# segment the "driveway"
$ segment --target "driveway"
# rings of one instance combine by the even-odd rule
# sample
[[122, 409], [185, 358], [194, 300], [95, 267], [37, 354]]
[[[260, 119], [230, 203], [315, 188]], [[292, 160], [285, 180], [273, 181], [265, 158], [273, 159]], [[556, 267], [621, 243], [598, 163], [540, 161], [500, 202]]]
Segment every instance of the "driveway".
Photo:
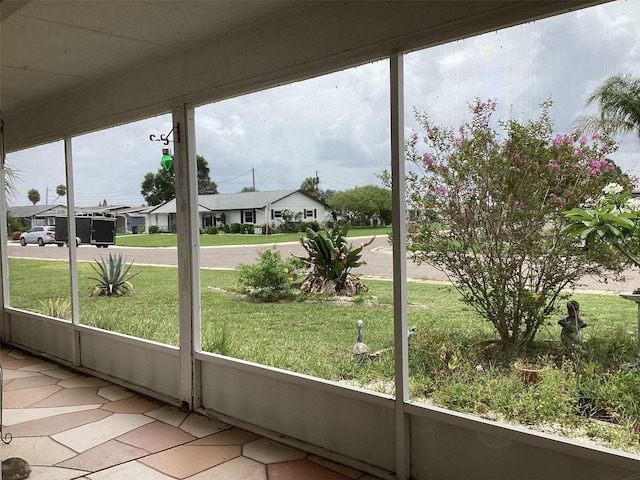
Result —
[[[112, 253], [121, 253], [127, 260], [139, 265], [177, 265], [177, 247], [151, 248], [123, 247], [114, 246], [104, 249], [84, 245], [77, 248], [77, 258], [81, 261], [92, 261]], [[258, 250], [270, 248], [270, 245], [235, 246], [203, 247], [200, 250], [200, 259], [202, 268], [216, 268], [233, 269], [239, 264], [248, 264], [255, 263]], [[386, 236], [378, 236], [373, 243], [365, 248], [363, 259], [368, 263], [355, 270], [359, 275], [373, 277], [392, 278], [392, 249]], [[68, 260], [68, 249], [51, 246], [39, 247], [33, 244], [23, 247], [16, 243], [8, 243], [8, 257]], [[616, 293], [623, 291], [630, 291], [640, 286], [640, 272], [636, 269], [626, 273], [626, 282], [614, 282], [602, 283], [597, 278], [587, 277], [581, 279], [581, 290]], [[407, 278], [441, 282], [448, 281], [442, 272], [425, 265], [417, 265], [409, 259], [406, 264]], [[292, 253], [298, 255], [304, 255], [304, 250], [298, 242], [276, 245], [284, 258]], [[355, 238], [350, 240], [356, 245], [366, 240], [365, 238]]]

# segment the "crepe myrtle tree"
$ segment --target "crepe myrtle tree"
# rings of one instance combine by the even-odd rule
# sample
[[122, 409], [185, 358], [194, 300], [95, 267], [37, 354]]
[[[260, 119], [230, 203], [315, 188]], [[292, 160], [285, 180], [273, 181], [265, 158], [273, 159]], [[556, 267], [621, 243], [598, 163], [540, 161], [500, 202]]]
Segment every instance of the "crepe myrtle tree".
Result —
[[497, 102], [477, 100], [469, 106], [471, 119], [456, 130], [435, 125], [427, 114], [415, 111], [416, 118], [424, 130], [424, 134], [413, 133], [406, 143], [406, 160], [411, 163], [407, 177], [407, 208], [417, 219], [408, 233], [408, 249], [414, 261], [431, 265], [446, 273], [464, 300], [496, 328], [503, 352], [513, 354], [530, 345], [540, 327], [555, 310], [564, 290], [576, 286], [584, 275], [604, 276], [608, 270], [619, 271], [621, 264], [614, 251], [587, 249], [561, 228], [569, 222], [563, 212], [584, 203], [586, 199], [596, 196], [603, 186], [603, 174], [614, 171], [615, 165], [605, 157], [617, 148], [607, 136], [590, 138], [554, 134], [549, 111], [552, 101], [542, 103], [539, 119], [522, 122], [516, 120], [492, 121]]

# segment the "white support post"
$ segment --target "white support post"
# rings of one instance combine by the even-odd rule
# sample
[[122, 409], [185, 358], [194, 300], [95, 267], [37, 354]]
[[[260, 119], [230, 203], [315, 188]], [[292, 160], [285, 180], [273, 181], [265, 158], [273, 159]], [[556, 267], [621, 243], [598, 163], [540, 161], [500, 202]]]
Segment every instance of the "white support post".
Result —
[[[5, 329], [4, 312], [6, 307], [10, 305], [8, 282], [8, 263], [7, 240], [8, 234], [6, 220], [0, 223], [1, 250], [0, 267], [1, 297], [0, 301], [2, 310], [0, 326], [0, 341], [7, 341]], [[0, 185], [6, 186], [6, 180], [4, 167], [6, 159], [4, 137], [4, 124], [0, 113]], [[0, 197], [0, 211], [7, 212], [6, 201], [6, 188], [3, 188]]]
[[75, 200], [73, 176], [72, 138], [65, 136], [64, 143], [66, 185], [67, 191], [66, 195], [67, 201], [67, 234], [68, 238], [67, 242], [69, 254], [70, 289], [72, 324], [74, 328], [72, 350], [73, 364], [76, 366], [81, 365], [81, 356], [79, 334], [75, 327], [80, 324], [79, 311], [79, 295], [78, 286], [76, 241]]
[[200, 403], [199, 399], [198, 376], [196, 371], [195, 352], [201, 349], [200, 261], [199, 248], [197, 177], [197, 165], [196, 160], [194, 107], [182, 106], [174, 108], [172, 115], [173, 126], [179, 125], [178, 134], [174, 133], [174, 160], [176, 195], [176, 219], [178, 246], [178, 266], [180, 353], [180, 400], [183, 409], [188, 410], [198, 407]]
[[409, 401], [408, 378], [407, 301], [406, 256], [406, 216], [405, 193], [404, 142], [404, 117], [403, 58], [402, 54], [397, 53], [390, 56], [390, 99], [391, 121], [391, 161], [392, 207], [393, 259], [394, 323], [396, 415], [396, 479], [401, 480], [410, 479], [410, 441], [408, 415], [404, 412], [405, 404]]

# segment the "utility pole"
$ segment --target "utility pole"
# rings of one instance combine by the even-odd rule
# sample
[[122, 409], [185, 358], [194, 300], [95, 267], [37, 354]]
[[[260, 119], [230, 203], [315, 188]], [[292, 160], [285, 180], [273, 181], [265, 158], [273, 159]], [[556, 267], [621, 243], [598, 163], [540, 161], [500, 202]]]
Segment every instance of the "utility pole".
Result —
[[253, 166], [252, 169], [252, 185], [254, 193], [256, 191], [255, 178], [255, 170]]

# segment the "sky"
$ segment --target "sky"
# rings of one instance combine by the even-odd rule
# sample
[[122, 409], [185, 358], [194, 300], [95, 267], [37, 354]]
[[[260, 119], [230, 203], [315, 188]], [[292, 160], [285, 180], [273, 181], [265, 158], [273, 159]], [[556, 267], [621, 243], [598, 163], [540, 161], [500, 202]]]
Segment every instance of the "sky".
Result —
[[[586, 98], [608, 77], [619, 73], [640, 76], [640, 0], [622, 0], [407, 54], [405, 58], [405, 136], [420, 130], [414, 118], [414, 108], [427, 114], [439, 125], [456, 127], [471, 117], [466, 106], [476, 98], [497, 100], [496, 118], [537, 119], [540, 104], [549, 98], [554, 102], [550, 112], [557, 133], [569, 133], [576, 116], [597, 113], [596, 106], [585, 107]], [[306, 177], [319, 176], [321, 189], [338, 191], [380, 182], [377, 175], [390, 166], [389, 79], [387, 60], [378, 62], [196, 108], [196, 152], [208, 161], [212, 178], [221, 193], [233, 193], [254, 185], [257, 190], [297, 189]], [[159, 171], [162, 145], [149, 140], [149, 135], [167, 134], [172, 127], [169, 114], [73, 138], [73, 149], [75, 202], [77, 206], [95, 206], [106, 200], [109, 205], [139, 206], [145, 203], [139, 189], [146, 173]], [[9, 206], [28, 205], [27, 191], [35, 188], [41, 195], [40, 205], [65, 202], [56, 195], [56, 186], [65, 183], [63, 143], [58, 142], [7, 154], [7, 163], [17, 171], [16, 191], [8, 200]], [[618, 138], [620, 149], [610, 157], [626, 172], [640, 177], [640, 139], [632, 133]]]

